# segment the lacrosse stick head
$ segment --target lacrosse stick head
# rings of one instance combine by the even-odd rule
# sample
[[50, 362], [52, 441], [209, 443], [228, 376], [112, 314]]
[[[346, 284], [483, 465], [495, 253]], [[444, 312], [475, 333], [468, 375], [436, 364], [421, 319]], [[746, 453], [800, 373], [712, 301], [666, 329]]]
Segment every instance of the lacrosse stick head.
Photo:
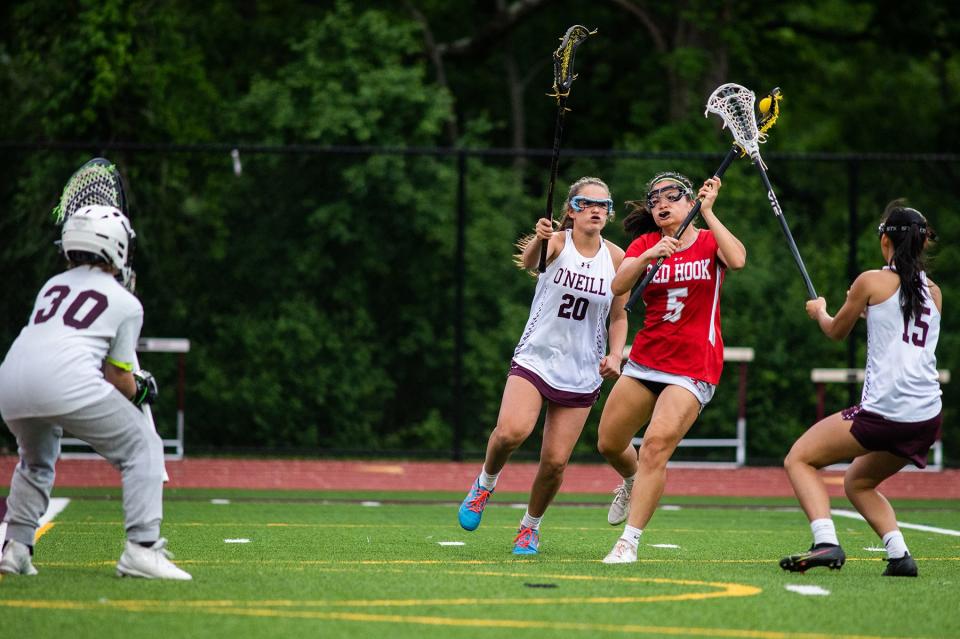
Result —
[[591, 30], [581, 25], [575, 25], [570, 27], [560, 39], [561, 43], [559, 48], [553, 52], [554, 76], [553, 93], [547, 95], [557, 98], [559, 104], [560, 97], [566, 97], [569, 93], [572, 83], [577, 77], [573, 70], [574, 56], [577, 47], [591, 35], [595, 34], [597, 30]]
[[127, 216], [126, 197], [120, 173], [115, 165], [103, 158], [94, 158], [84, 164], [69, 179], [53, 212], [54, 221], [59, 225], [81, 208], [93, 205], [114, 207]]
[[723, 128], [728, 128], [733, 135], [735, 144], [755, 162], [762, 164], [758, 146], [761, 141], [754, 109], [755, 101], [755, 96], [753, 92], [743, 86], [732, 83], [727, 83], [715, 89], [708, 99], [705, 112], [705, 118], [712, 112], [718, 115], [723, 122]]

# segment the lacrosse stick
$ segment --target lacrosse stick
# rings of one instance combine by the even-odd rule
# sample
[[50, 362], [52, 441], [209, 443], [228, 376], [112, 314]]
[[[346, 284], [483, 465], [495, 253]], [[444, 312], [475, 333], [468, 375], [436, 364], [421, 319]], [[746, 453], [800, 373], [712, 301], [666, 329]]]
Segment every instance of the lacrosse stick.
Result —
[[[720, 115], [724, 122], [724, 126], [729, 128], [736, 142], [748, 153], [760, 172], [763, 183], [767, 190], [767, 196], [774, 213], [777, 218], [795, 262], [804, 281], [809, 299], [816, 299], [816, 293], [767, 174], [765, 165], [760, 155], [758, 143], [765, 141], [758, 130], [753, 117], [754, 94], [744, 87], [734, 84], [726, 84], [716, 90], [708, 102], [705, 116], [710, 112]], [[774, 111], [779, 112], [773, 100]]]
[[[573, 81], [578, 77], [573, 72], [573, 66], [575, 50], [587, 37], [596, 33], [581, 25], [574, 25], [568, 29], [561, 39], [561, 45], [552, 55], [554, 66], [554, 77], [553, 92], [547, 96], [556, 98], [558, 107], [555, 127], [549, 179], [546, 200], [545, 217], [552, 219], [553, 194], [558, 168], [564, 116], [567, 109], [565, 105]], [[548, 240], [542, 240], [540, 250], [538, 272], [542, 273], [546, 270], [547, 248]]]
[[118, 169], [105, 158], [94, 158], [83, 165], [69, 179], [53, 212], [54, 223], [61, 224], [80, 208], [90, 205], [112, 206], [120, 210], [124, 215], [128, 215], [124, 188]]
[[[762, 114], [759, 130], [760, 139], [762, 143], [766, 138], [766, 132], [775, 122], [779, 114], [779, 107], [780, 93], [778, 88], [774, 88], [763, 100], [769, 99], [767, 108]], [[649, 270], [631, 295], [624, 308], [627, 312], [631, 311], [637, 300], [641, 298], [643, 292], [656, 275], [666, 258], [661, 256]], [[737, 141], [727, 153], [718, 169], [714, 172], [713, 177], [721, 178], [731, 163], [738, 157], [746, 155], [748, 151]], [[674, 235], [674, 239], [679, 239], [687, 228], [693, 221], [701, 209], [702, 201], [698, 199], [691, 210], [687, 215]], [[708, 107], [719, 91], [730, 85], [723, 85], [714, 91], [708, 99]], [[752, 124], [757, 130], [757, 123]], [[727, 125], [726, 118], [723, 126]], [[750, 106], [752, 116], [752, 102]], [[751, 116], [751, 121], [755, 120]]]
[[[121, 211], [125, 216], [129, 216], [123, 180], [116, 166], [104, 158], [93, 158], [80, 167], [69, 179], [53, 212], [54, 223], [62, 224], [66, 219], [85, 206], [94, 205], [112, 206]], [[157, 431], [150, 403], [143, 403], [140, 407], [152, 428]], [[131, 266], [125, 285], [132, 293], [135, 287], [136, 277]], [[133, 372], [141, 371], [138, 357], [134, 351]], [[167, 482], [169, 477], [164, 467], [162, 481]], [[132, 245], [130, 253], [132, 259]]]

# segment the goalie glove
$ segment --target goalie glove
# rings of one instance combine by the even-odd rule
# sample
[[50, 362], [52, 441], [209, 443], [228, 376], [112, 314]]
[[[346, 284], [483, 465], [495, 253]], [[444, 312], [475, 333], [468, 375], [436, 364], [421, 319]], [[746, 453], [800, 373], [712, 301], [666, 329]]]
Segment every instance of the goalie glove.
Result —
[[133, 404], [139, 407], [145, 404], [152, 404], [156, 399], [158, 395], [158, 389], [156, 381], [152, 374], [145, 370], [141, 370], [133, 373], [136, 384], [136, 390], [131, 400]]

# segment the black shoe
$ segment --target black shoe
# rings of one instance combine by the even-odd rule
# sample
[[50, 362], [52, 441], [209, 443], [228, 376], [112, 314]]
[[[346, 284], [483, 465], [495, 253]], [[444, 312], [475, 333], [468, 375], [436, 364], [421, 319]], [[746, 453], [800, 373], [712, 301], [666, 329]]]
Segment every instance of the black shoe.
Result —
[[881, 576], [891, 576], [914, 577], [918, 577], [918, 568], [913, 558], [907, 552], [903, 557], [894, 559], [888, 559], [886, 568]]
[[811, 547], [808, 551], [792, 555], [781, 559], [779, 564], [782, 569], [793, 572], [804, 572], [812, 567], [826, 566], [832, 569], [840, 569], [846, 561], [845, 553], [839, 545], [827, 544], [818, 544]]

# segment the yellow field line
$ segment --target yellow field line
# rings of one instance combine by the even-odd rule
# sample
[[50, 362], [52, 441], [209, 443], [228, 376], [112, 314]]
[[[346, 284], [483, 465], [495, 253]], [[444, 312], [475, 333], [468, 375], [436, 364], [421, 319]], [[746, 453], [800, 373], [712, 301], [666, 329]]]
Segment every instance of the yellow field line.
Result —
[[[363, 524], [347, 523], [284, 523], [280, 522], [258, 523], [246, 521], [205, 523], [205, 522], [165, 522], [163, 527], [205, 527], [278, 528], [365, 529], [373, 528], [386, 529], [402, 529], [415, 528], [419, 530], [429, 529], [452, 534], [463, 534], [459, 529], [439, 524], [432, 527], [428, 524], [384, 524], [377, 521]], [[686, 533], [715, 535], [719, 533], [739, 534], [743, 533], [756, 534], [783, 534], [784, 530], [748, 529], [723, 529], [657, 528], [655, 533]], [[73, 521], [59, 523], [64, 526], [88, 527], [93, 526], [113, 526], [122, 525], [123, 521]], [[607, 526], [572, 527], [573, 526], [551, 526], [551, 530], [593, 532], [602, 531], [609, 532], [617, 530]], [[853, 536], [874, 535], [873, 531], [844, 531], [844, 536]], [[508, 525], [498, 526], [494, 525], [487, 528], [516, 531], [516, 525]]]
[[[751, 629], [611, 624], [513, 619], [470, 618], [416, 615], [378, 614], [359, 612], [326, 612], [306, 610], [279, 610], [263, 607], [266, 602], [259, 602], [253, 607], [244, 607], [245, 602], [221, 601], [194, 602], [137, 600], [127, 601], [81, 602], [57, 600], [40, 601], [32, 600], [0, 600], [0, 605], [27, 609], [100, 610], [114, 609], [129, 612], [148, 612], [181, 613], [187, 609], [209, 614], [245, 616], [263, 618], [281, 618], [455, 627], [496, 628], [531, 630], [602, 632], [629, 634], [647, 634], [692, 637], [714, 637], [724, 639], [899, 639], [892, 636], [856, 635], [760, 630]], [[275, 602], [275, 605], [284, 605], [288, 602]]]
[[35, 533], [34, 542], [36, 543], [39, 539], [56, 525], [55, 522], [48, 522], [37, 529]]
[[[512, 566], [533, 564], [536, 560], [351, 560], [274, 559], [270, 560], [250, 559], [178, 559], [176, 563], [199, 566], [260, 565], [279, 565], [293, 567], [329, 568], [341, 571], [351, 571], [368, 566], [410, 566], [493, 565]], [[640, 564], [685, 564], [689, 565], [712, 564], [758, 564], [775, 563], [775, 558], [709, 560], [705, 559], [660, 559], [643, 557]], [[114, 564], [116, 560], [96, 560], [92, 561], [44, 561], [39, 565], [51, 567], [92, 567], [110, 564]], [[602, 559], [588, 560], [561, 559], [551, 560], [550, 564], [591, 564], [600, 563]], [[922, 557], [916, 556], [915, 560], [926, 562], [953, 562], [960, 561], [960, 556], [946, 557]], [[846, 562], [882, 562], [881, 557], [847, 557]]]

